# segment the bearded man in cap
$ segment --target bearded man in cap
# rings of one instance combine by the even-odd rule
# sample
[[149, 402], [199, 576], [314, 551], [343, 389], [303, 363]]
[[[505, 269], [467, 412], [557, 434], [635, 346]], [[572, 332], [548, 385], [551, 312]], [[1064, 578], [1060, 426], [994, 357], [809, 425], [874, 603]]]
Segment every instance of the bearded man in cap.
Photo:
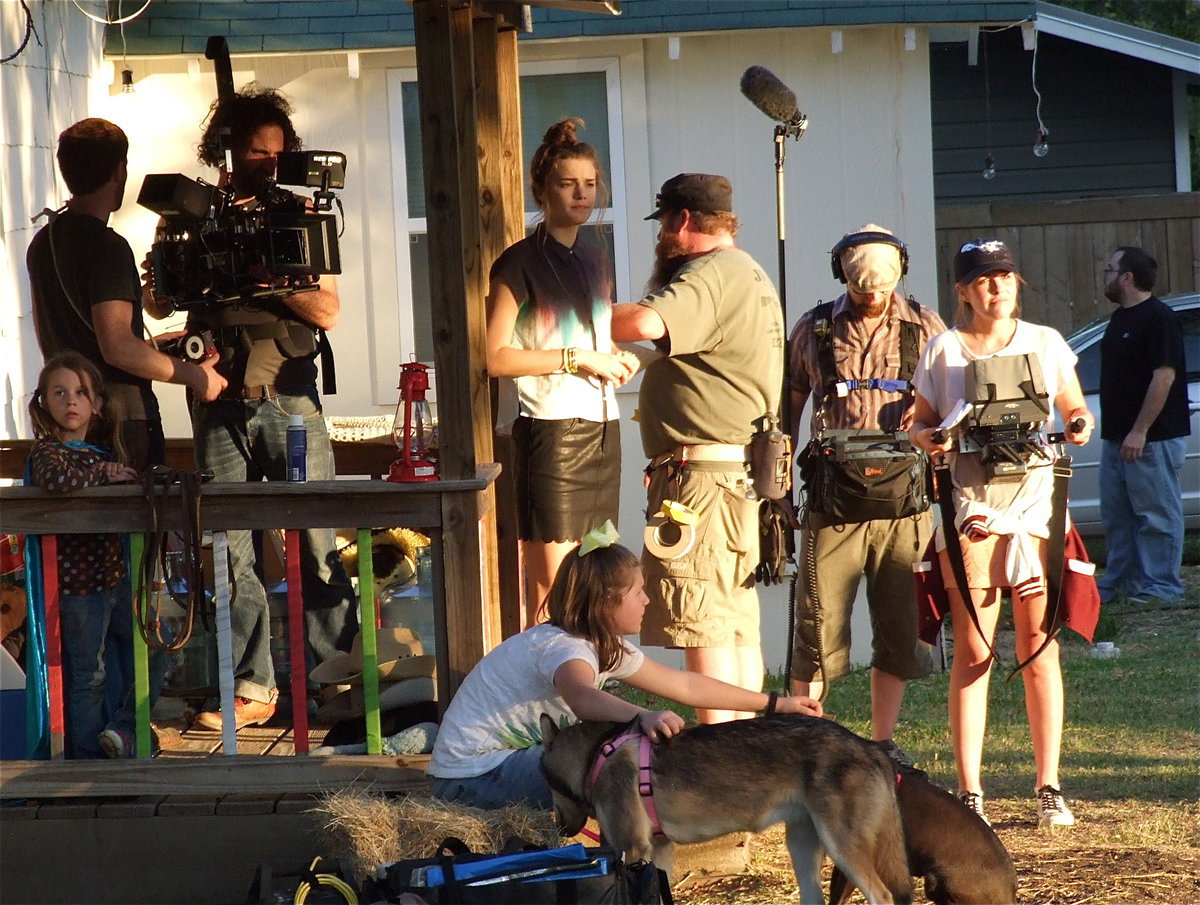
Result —
[[[665, 182], [647, 219], [659, 221], [656, 261], [647, 296], [639, 302], [614, 305], [612, 330], [615, 341], [651, 340], [662, 356], [649, 363], [642, 378], [637, 416], [647, 458], [648, 519], [642, 560], [649, 599], [640, 636], [643, 644], [684, 649], [686, 668], [754, 691], [762, 688], [763, 668], [754, 570], [759, 560], [758, 503], [747, 463], [747, 445], [766, 417], [778, 413], [783, 373], [783, 324], [778, 295], [764, 270], [733, 242], [739, 224], [732, 211], [732, 188], [726, 177], [685, 172]], [[748, 715], [732, 711], [697, 710], [699, 722], [716, 722]]]
[[[821, 429], [889, 432], [906, 431], [911, 423], [914, 397], [910, 381], [918, 356], [930, 338], [946, 329], [938, 314], [897, 293], [896, 286], [907, 271], [907, 248], [893, 233], [874, 223], [844, 235], [831, 251], [833, 275], [846, 285], [846, 292], [832, 303], [820, 304], [801, 316], [791, 335], [789, 357], [792, 429], [794, 438], [807, 400], [815, 394], [810, 428], [814, 437]], [[826, 683], [849, 672], [851, 612], [861, 577], [865, 576], [872, 629], [872, 736], [900, 760], [909, 760], [892, 740], [908, 680], [927, 675], [931, 668], [930, 648], [918, 639], [914, 584], [910, 565], [931, 536], [931, 512], [904, 518], [844, 522], [809, 511], [802, 527], [802, 554], [791, 677], [793, 693], [820, 697]], [[803, 567], [815, 557], [818, 570]]]

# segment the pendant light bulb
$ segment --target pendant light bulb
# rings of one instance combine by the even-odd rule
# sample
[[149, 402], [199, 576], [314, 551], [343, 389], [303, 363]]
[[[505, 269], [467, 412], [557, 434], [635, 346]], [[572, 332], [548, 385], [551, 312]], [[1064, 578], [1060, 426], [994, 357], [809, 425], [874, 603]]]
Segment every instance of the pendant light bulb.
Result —
[[121, 93], [131, 95], [136, 93], [133, 84], [133, 75], [132, 70], [128, 68], [121, 69]]
[[990, 153], [985, 159], [984, 168], [981, 175], [986, 180], [991, 180], [995, 178], [996, 172], [995, 162], [993, 157]]
[[1042, 158], [1046, 157], [1049, 151], [1048, 138], [1048, 130], [1043, 127], [1038, 129], [1036, 140], [1033, 146], [1032, 150], [1035, 157]]

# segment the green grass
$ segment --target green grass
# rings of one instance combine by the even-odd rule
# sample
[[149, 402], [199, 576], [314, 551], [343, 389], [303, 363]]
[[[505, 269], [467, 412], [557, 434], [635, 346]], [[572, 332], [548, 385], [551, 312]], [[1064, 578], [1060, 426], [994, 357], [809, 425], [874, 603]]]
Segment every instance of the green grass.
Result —
[[[1184, 569], [1189, 588], [1182, 604], [1172, 608], [1146, 608], [1124, 603], [1106, 606], [1104, 616], [1112, 638], [1118, 642], [1120, 656], [1107, 660], [1091, 659], [1088, 645], [1072, 632], [1064, 631], [1062, 650], [1066, 709], [1061, 774], [1071, 796], [1098, 801], [1134, 798], [1149, 805], [1195, 801], [1200, 793], [1197, 770], [1200, 759], [1200, 619], [1200, 568]], [[1020, 677], [1006, 683], [1007, 670], [994, 669], [990, 685], [988, 726], [983, 759], [983, 781], [989, 797], [1027, 798], [1032, 794], [1034, 763]], [[909, 684], [896, 739], [940, 785], [954, 787], [955, 774], [947, 714], [948, 672], [939, 672]], [[837, 720], [859, 734], [870, 735], [869, 669], [861, 668], [833, 684], [824, 706]], [[673, 708], [693, 720], [694, 712], [625, 688], [621, 694], [642, 705]], [[783, 689], [783, 678], [777, 674], [768, 678], [767, 689]], [[1002, 655], [1011, 664], [1011, 641]]]

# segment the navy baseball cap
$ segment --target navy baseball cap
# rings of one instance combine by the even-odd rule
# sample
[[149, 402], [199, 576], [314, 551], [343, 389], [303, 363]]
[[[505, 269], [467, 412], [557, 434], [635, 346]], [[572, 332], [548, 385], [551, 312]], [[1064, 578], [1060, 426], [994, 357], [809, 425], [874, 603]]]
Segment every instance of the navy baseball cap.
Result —
[[986, 273], [998, 271], [1017, 273], [1019, 272], [1013, 260], [1011, 252], [1005, 243], [996, 239], [984, 239], [980, 238], [969, 241], [961, 246], [954, 259], [955, 277], [956, 284], [966, 284]]
[[657, 219], [666, 211], [690, 210], [704, 213], [732, 212], [732, 186], [728, 179], [719, 175], [692, 173], [681, 173], [664, 182], [655, 199], [656, 208], [645, 220]]

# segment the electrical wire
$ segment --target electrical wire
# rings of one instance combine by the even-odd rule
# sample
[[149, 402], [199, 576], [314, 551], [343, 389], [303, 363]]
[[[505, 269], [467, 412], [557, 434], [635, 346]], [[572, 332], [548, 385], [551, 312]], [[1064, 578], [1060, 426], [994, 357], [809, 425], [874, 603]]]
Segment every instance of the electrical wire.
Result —
[[[330, 887], [340, 894], [348, 905], [358, 905], [359, 900], [355, 889], [335, 874], [322, 873], [314, 875], [318, 886]], [[312, 888], [311, 884], [305, 879], [297, 886], [293, 901], [297, 905], [303, 905], [307, 900], [308, 895]], [[315, 869], [320, 860], [320, 856], [313, 859], [309, 867], [310, 873]]]
[[82, 6], [79, 0], [72, 0], [73, 3], [80, 12], [93, 21], [103, 25], [122, 25], [137, 18], [148, 8], [152, 0], [145, 0], [142, 6], [134, 13], [128, 16], [122, 17], [118, 8], [118, 18], [112, 20], [94, 15]]
[[1039, 42], [1037, 38], [1037, 34], [1035, 31], [1034, 38], [1031, 73], [1032, 89], [1036, 97], [1036, 104], [1035, 113], [1038, 125], [1039, 132], [1043, 135], [1048, 135], [1048, 131], [1045, 126], [1041, 114], [1042, 96], [1037, 84], [1037, 66]]
[[8, 62], [14, 59], [22, 53], [28, 44], [31, 33], [37, 37], [39, 45], [41, 45], [41, 40], [34, 27], [32, 14], [25, 0], [19, 0], [26, 17], [26, 28], [24, 36], [18, 48], [11, 54], [0, 59], [0, 64]]

